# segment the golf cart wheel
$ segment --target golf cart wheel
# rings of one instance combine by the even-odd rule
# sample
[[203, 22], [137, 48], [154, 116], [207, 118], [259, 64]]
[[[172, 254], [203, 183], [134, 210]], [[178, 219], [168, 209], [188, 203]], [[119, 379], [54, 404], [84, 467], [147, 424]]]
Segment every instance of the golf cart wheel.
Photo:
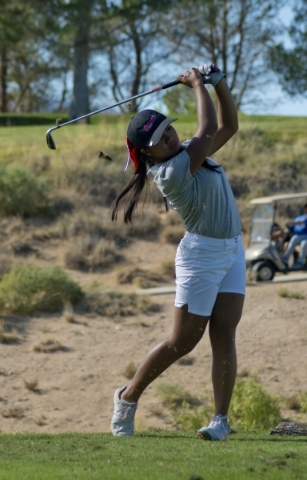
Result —
[[260, 282], [261, 281], [272, 281], [275, 275], [275, 269], [272, 263], [263, 261], [264, 262], [259, 262], [255, 264], [252, 268], [252, 272], [256, 281]]

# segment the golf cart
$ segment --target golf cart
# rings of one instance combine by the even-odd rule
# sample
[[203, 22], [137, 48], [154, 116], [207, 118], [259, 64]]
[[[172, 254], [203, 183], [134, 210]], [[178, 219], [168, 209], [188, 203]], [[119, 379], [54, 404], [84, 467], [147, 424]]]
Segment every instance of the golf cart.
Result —
[[[296, 217], [299, 213], [299, 207], [307, 203], [307, 192], [302, 193], [277, 195], [253, 199], [250, 203], [253, 205], [253, 209], [248, 248], [245, 250], [247, 271], [255, 281], [272, 281], [277, 271], [286, 274], [292, 271], [299, 271], [291, 268], [298, 254], [295, 250], [294, 257], [288, 266], [283, 260], [282, 257], [285, 247], [285, 240], [289, 240], [291, 233], [286, 237], [278, 239], [276, 237], [275, 232], [282, 232], [284, 230], [278, 222], [281, 217], [285, 218], [285, 213], [291, 218]], [[295, 214], [289, 214], [291, 210], [289, 200], [294, 201], [295, 210]], [[306, 271], [306, 265], [302, 270]], [[281, 208], [282, 213], [278, 212]]]

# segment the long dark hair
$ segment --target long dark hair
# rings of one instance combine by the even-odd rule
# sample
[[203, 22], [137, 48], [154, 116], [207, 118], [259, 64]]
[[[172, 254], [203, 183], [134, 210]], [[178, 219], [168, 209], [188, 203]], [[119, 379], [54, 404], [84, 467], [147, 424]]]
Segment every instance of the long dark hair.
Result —
[[127, 194], [128, 197], [126, 206], [124, 210], [124, 222], [128, 224], [132, 222], [132, 216], [136, 208], [141, 195], [148, 181], [147, 176], [147, 167], [151, 168], [154, 164], [150, 157], [138, 150], [137, 152], [138, 158], [138, 168], [136, 172], [131, 180], [124, 188], [115, 199], [112, 205], [112, 220], [116, 220], [118, 211]]
[[[127, 202], [124, 212], [124, 222], [128, 224], [132, 222], [132, 217], [145, 186], [148, 184], [147, 167], [151, 168], [154, 164], [151, 158], [139, 150], [135, 149], [135, 153], [137, 156], [138, 166], [137, 171], [129, 183], [124, 188], [115, 199], [112, 205], [112, 216], [111, 214], [112, 221], [117, 220], [118, 211], [127, 194], [128, 195]], [[201, 166], [210, 170], [220, 172], [217, 170], [221, 165], [211, 165], [206, 158]], [[164, 204], [167, 212], [169, 210], [166, 197], [163, 196]], [[186, 147], [182, 146], [180, 152]]]

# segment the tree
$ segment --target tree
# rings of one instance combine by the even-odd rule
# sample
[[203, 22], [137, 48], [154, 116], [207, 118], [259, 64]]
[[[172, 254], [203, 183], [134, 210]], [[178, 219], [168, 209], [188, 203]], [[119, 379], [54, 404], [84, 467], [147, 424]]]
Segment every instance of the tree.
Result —
[[279, 0], [181, 0], [165, 28], [169, 39], [178, 46], [176, 57], [189, 59], [192, 67], [202, 63], [214, 63], [224, 71], [238, 108], [244, 103], [254, 100], [255, 91], [265, 82], [265, 76], [268, 71], [265, 61], [265, 55], [278, 30], [278, 26], [274, 21], [278, 11], [283, 2]]
[[109, 10], [113, 8], [111, 1], [109, 6], [107, 0], [32, 0], [31, 5], [36, 14], [35, 24], [31, 29], [44, 43], [48, 47], [48, 51], [53, 53], [57, 68], [57, 72], [63, 80], [63, 93], [60, 105], [64, 105], [64, 98], [67, 93], [67, 73], [72, 72], [72, 92], [70, 106], [70, 118], [76, 118], [90, 112], [88, 78], [89, 62], [92, 50], [95, 50], [105, 36], [103, 25], [104, 19], [109, 14]]
[[[18, 43], [20, 42], [24, 35], [24, 28], [19, 28], [18, 23], [24, 23], [26, 16], [26, 11], [20, 2], [16, 1], [7, 2], [3, 0], [0, 3], [0, 97], [1, 95], [0, 108], [0, 112], [9, 112], [9, 106], [10, 97], [9, 88], [9, 76], [10, 64], [12, 53], [16, 48]], [[16, 19], [21, 19], [21, 22], [16, 22]]]
[[[108, 70], [112, 93], [117, 102], [124, 98], [136, 96], [146, 90], [148, 83], [156, 82], [159, 77], [159, 84], [165, 73], [165, 62], [177, 47], [166, 41], [164, 22], [165, 16], [175, 2], [162, 0], [122, 0], [119, 6], [115, 9], [113, 18], [107, 23], [108, 43], [106, 49], [108, 60]], [[119, 106], [122, 111], [137, 112], [143, 99], [132, 100], [128, 105]]]
[[40, 16], [32, 4], [28, 5], [20, 0], [13, 0], [9, 2], [2, 0], [0, 4], [0, 74], [1, 112], [15, 111], [22, 112], [37, 111], [48, 108], [48, 100], [52, 92], [50, 81], [57, 73], [54, 56], [51, 55], [44, 39], [36, 32], [35, 23]]
[[269, 62], [273, 69], [277, 74], [281, 85], [284, 90], [291, 95], [302, 95], [307, 96], [307, 0], [298, 0], [293, 7], [294, 16], [288, 31], [289, 37], [293, 46], [287, 49], [282, 42], [272, 47], [269, 52]]

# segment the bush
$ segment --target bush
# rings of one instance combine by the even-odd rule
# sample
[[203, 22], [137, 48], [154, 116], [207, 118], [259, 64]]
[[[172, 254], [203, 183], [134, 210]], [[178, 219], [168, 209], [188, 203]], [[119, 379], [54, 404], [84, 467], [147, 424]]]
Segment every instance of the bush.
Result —
[[76, 246], [68, 250], [65, 255], [65, 266], [68, 268], [75, 269], [87, 272], [92, 272], [105, 271], [110, 268], [114, 267], [115, 263], [122, 261], [123, 256], [118, 253], [118, 249], [114, 242], [103, 239], [99, 240], [89, 235], [83, 237], [80, 242], [80, 247]]
[[143, 313], [148, 314], [154, 312], [160, 311], [160, 306], [152, 301], [151, 297], [146, 295], [139, 295], [127, 293], [127, 294], [111, 291], [109, 291], [101, 294], [89, 295], [84, 299], [83, 306], [87, 311], [94, 312], [100, 315], [114, 318], [122, 316], [134, 316]]
[[17, 167], [8, 167], [0, 166], [0, 216], [11, 215], [19, 215], [23, 217], [32, 215], [51, 214], [50, 205], [50, 200], [48, 197], [48, 189], [45, 181], [34, 175], [28, 170]]
[[[234, 390], [229, 413], [231, 420], [231, 426], [243, 428], [263, 429], [272, 428], [272, 425], [277, 425], [281, 420], [277, 399], [269, 395], [256, 377], [247, 377], [246, 379], [238, 380]], [[179, 428], [186, 429], [197, 429], [206, 424], [210, 421], [214, 407], [211, 399], [206, 396], [201, 399], [190, 395], [184, 388], [177, 384], [158, 383], [156, 388], [161, 396], [163, 405], [169, 409], [173, 423]]]
[[133, 219], [132, 224], [128, 226], [127, 231], [127, 236], [137, 238], [142, 240], [155, 239], [160, 231], [161, 225], [160, 219], [158, 215], [153, 212], [147, 210], [143, 213], [135, 216]]
[[182, 402], [181, 408], [175, 409], [171, 412], [173, 421], [176, 426], [181, 429], [186, 430], [197, 430], [203, 426], [209, 424], [212, 417], [211, 413], [214, 409], [213, 406], [208, 403], [197, 408], [193, 408], [190, 403], [186, 402]]
[[158, 382], [156, 386], [157, 391], [161, 397], [163, 405], [167, 407], [172, 410], [175, 410], [180, 407], [184, 404], [195, 405], [199, 404], [199, 400], [193, 396], [183, 388], [180, 384], [176, 383], [172, 383]]
[[6, 312], [16, 314], [32, 314], [35, 312], [53, 312], [62, 310], [65, 302], [69, 301], [73, 304], [77, 303], [82, 297], [83, 293], [79, 285], [69, 278], [65, 272], [60, 267], [56, 266], [40, 268], [31, 264], [16, 265], [6, 274], [4, 274], [0, 283], [0, 309]]
[[130, 284], [134, 283], [141, 288], [151, 288], [156, 286], [159, 281], [160, 283], [163, 279], [159, 273], [149, 270], [144, 270], [140, 268], [136, 267], [126, 268], [124, 271], [119, 272], [117, 276], [117, 280], [119, 284]]
[[175, 226], [165, 227], [165, 228], [162, 235], [164, 241], [171, 244], [178, 245], [185, 233], [184, 227], [181, 225], [177, 225], [179, 226]]
[[277, 400], [267, 392], [261, 384], [258, 378], [254, 377], [246, 377], [248, 378], [238, 380], [235, 386], [231, 403], [229, 414], [235, 426], [243, 428], [254, 428], [263, 429], [272, 428], [272, 426], [278, 424], [281, 420], [279, 408]]
[[307, 393], [306, 391], [304, 392], [299, 392], [298, 397], [299, 404], [300, 408], [300, 411], [303, 413], [307, 413]]
[[189, 430], [194, 429], [192, 430], [198, 429], [210, 420], [210, 413], [212, 410], [212, 406], [208, 400], [204, 401], [198, 398], [193, 396], [177, 383], [167, 383], [161, 382], [157, 384], [156, 388], [161, 397], [163, 405], [170, 410], [172, 421], [177, 428]]

